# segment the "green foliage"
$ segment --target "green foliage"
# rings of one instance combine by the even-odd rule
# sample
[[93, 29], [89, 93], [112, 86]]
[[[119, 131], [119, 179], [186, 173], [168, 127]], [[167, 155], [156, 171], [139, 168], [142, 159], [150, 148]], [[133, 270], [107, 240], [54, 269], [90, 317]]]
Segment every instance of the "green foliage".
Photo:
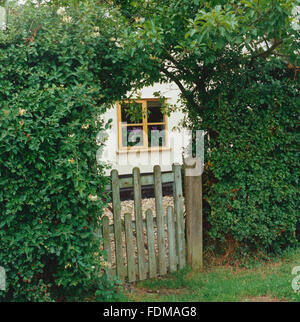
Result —
[[237, 72], [220, 74], [211, 79], [214, 84], [210, 90], [211, 97], [206, 103], [206, 108], [203, 112], [203, 120], [201, 124], [193, 123], [194, 128], [208, 128], [211, 134], [210, 139], [206, 141], [206, 159], [207, 163], [206, 172], [205, 198], [209, 206], [206, 213], [210, 228], [209, 236], [214, 239], [218, 239], [224, 242], [226, 237], [231, 236], [249, 250], [258, 248], [272, 252], [279, 252], [284, 246], [297, 244], [296, 229], [300, 221], [299, 203], [299, 163], [299, 137], [297, 133], [298, 111], [300, 103], [299, 89], [299, 81], [295, 82], [291, 79], [287, 67], [275, 58], [269, 61], [257, 61], [254, 68], [238, 68]]
[[123, 104], [123, 108], [126, 116], [129, 121], [129, 123], [141, 123], [143, 118], [143, 111], [141, 108], [141, 104], [137, 103], [133, 100], [127, 103]]
[[115, 300], [113, 285], [100, 276], [103, 269], [103, 254], [99, 250], [99, 239], [94, 233], [100, 224], [99, 220], [104, 204], [103, 200], [105, 179], [103, 173], [103, 166], [96, 165], [96, 134], [106, 126], [99, 116], [105, 112], [105, 105], [119, 98], [130, 88], [128, 72], [130, 68], [125, 65], [119, 49], [110, 39], [115, 33], [115, 20], [106, 15], [106, 9], [88, 1], [77, 8], [72, 7], [57, 11], [57, 7], [44, 5], [36, 6], [30, 4], [17, 8], [11, 8], [9, 31], [0, 32], [0, 174], [0, 262], [7, 272], [7, 291], [0, 291], [0, 299], [6, 301], [28, 301], [83, 300], [94, 295], [101, 300]]
[[161, 302], [234, 302], [271, 301], [278, 302], [282, 301], [289, 302], [299, 302], [300, 298], [300, 292], [295, 292], [292, 287], [291, 282], [297, 276], [291, 274], [294, 267], [299, 266], [300, 249], [290, 251], [286, 251], [279, 257], [268, 263], [256, 263], [253, 267], [245, 269], [246, 268], [224, 266], [214, 267], [209, 267], [199, 274], [197, 271], [185, 270], [178, 272], [160, 279], [141, 281], [137, 283], [138, 292], [131, 292], [127, 294], [130, 301]]
[[250, 249], [276, 252], [290, 244], [294, 245], [299, 239], [299, 191], [297, 153], [298, 138], [296, 134], [297, 109], [299, 105], [299, 80], [295, 67], [300, 65], [299, 38], [299, 18], [293, 14], [293, 8], [300, 2], [287, 0], [259, 1], [255, 0], [239, 1], [216, 0], [212, 1], [196, 0], [152, 0], [138, 4], [135, 0], [130, 3], [115, 1], [123, 13], [131, 22], [130, 27], [124, 29], [123, 37], [127, 39], [126, 51], [134, 56], [136, 48], [144, 48], [139, 54], [142, 69], [148, 57], [147, 72], [148, 81], [171, 81], [176, 83], [181, 91], [183, 108], [189, 116], [183, 125], [195, 130], [205, 130], [207, 134], [205, 157], [206, 165], [204, 200], [207, 223], [205, 231], [209, 232], [210, 240], [223, 242], [232, 238], [249, 253]]

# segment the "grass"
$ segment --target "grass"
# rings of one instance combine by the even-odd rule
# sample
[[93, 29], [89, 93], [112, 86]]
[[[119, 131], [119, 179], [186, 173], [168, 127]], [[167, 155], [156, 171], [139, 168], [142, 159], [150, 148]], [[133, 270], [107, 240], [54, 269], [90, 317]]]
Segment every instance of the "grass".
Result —
[[212, 267], [205, 267], [202, 272], [194, 272], [188, 269], [160, 278], [139, 282], [131, 285], [124, 290], [124, 294], [127, 298], [127, 301], [147, 302], [166, 302], [170, 301], [179, 302], [213, 302], [268, 301], [277, 301], [300, 302], [300, 289], [296, 294], [291, 286], [292, 280], [297, 276], [291, 274], [293, 267], [300, 266], [300, 249], [286, 252], [279, 258], [268, 263], [255, 263], [252, 268], [243, 268], [226, 266]]

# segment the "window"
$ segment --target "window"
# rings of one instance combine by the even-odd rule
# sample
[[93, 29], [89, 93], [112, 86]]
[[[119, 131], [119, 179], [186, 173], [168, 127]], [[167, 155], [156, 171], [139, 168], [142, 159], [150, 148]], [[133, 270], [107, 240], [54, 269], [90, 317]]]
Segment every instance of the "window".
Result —
[[118, 131], [119, 149], [120, 151], [137, 150], [161, 150], [167, 148], [167, 115], [162, 109], [162, 105], [159, 99], [141, 99], [143, 100], [125, 101], [117, 104], [118, 114]]

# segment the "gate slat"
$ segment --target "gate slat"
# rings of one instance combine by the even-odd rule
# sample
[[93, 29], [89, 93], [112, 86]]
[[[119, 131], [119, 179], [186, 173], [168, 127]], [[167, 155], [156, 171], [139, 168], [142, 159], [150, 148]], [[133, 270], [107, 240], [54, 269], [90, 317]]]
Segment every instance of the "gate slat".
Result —
[[168, 241], [169, 261], [169, 268], [170, 272], [174, 272], [177, 271], [176, 256], [176, 251], [175, 232], [175, 227], [173, 209], [170, 205], [167, 208], [167, 217], [168, 237]]
[[[110, 233], [109, 224], [109, 220], [108, 216], [104, 216], [102, 220], [103, 241], [103, 248], [106, 253], [107, 257], [107, 261], [109, 264], [110, 267], [112, 263], [112, 255], [111, 248]], [[108, 277], [111, 278], [111, 275], [108, 269], [107, 271]]]
[[118, 175], [118, 170], [111, 170], [112, 193], [113, 214], [114, 222], [114, 226], [115, 248], [115, 254], [116, 260], [117, 274], [118, 278], [123, 281], [126, 275], [125, 270], [123, 253], [122, 240], [122, 231], [121, 216], [120, 193], [120, 187]]
[[137, 242], [138, 262], [138, 267], [139, 279], [142, 280], [146, 279], [146, 273], [145, 269], [146, 265], [145, 260], [145, 255], [144, 234], [143, 225], [142, 210], [142, 206], [141, 183], [140, 172], [139, 168], [133, 168], [133, 178], [134, 200], [134, 210], [136, 225], [136, 238]]
[[149, 273], [149, 277], [154, 279], [157, 275], [156, 257], [155, 252], [155, 237], [154, 232], [153, 215], [151, 209], [148, 209], [146, 212], [147, 235], [148, 247], [148, 253]]
[[174, 209], [176, 220], [176, 240], [177, 252], [179, 264], [179, 269], [185, 268], [186, 261], [185, 240], [184, 229], [183, 206], [183, 196], [182, 187], [181, 170], [181, 166], [177, 164], [173, 164], [172, 168], [174, 173], [173, 193], [174, 201]]
[[158, 260], [159, 274], [162, 275], [167, 274], [166, 259], [165, 240], [165, 236], [163, 216], [163, 209], [162, 190], [162, 186], [161, 171], [160, 166], [155, 165], [157, 166], [154, 166], [154, 180], [155, 202], [156, 211], [157, 225], [157, 230], [158, 252]]
[[134, 253], [133, 236], [132, 223], [131, 214], [127, 213], [125, 215], [125, 234], [126, 246], [127, 260], [128, 278], [128, 282], [132, 282], [136, 281], [135, 258]]

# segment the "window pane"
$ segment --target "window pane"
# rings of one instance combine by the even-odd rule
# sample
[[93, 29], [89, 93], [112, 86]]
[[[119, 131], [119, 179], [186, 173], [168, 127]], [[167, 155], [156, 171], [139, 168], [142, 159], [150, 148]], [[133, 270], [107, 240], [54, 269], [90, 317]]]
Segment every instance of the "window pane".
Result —
[[122, 146], [125, 147], [139, 146], [143, 146], [143, 127], [141, 126], [123, 126], [122, 129]]
[[142, 123], [142, 103], [139, 103], [133, 102], [129, 104], [127, 103], [123, 103], [121, 106], [121, 122], [131, 123]]
[[148, 141], [149, 147], [155, 147], [164, 146], [166, 145], [165, 132], [165, 126], [163, 125], [149, 125], [148, 128]]
[[162, 112], [161, 111], [161, 103], [158, 101], [148, 101], [147, 103], [148, 121], [149, 123], [160, 122], [164, 122], [164, 116]]

